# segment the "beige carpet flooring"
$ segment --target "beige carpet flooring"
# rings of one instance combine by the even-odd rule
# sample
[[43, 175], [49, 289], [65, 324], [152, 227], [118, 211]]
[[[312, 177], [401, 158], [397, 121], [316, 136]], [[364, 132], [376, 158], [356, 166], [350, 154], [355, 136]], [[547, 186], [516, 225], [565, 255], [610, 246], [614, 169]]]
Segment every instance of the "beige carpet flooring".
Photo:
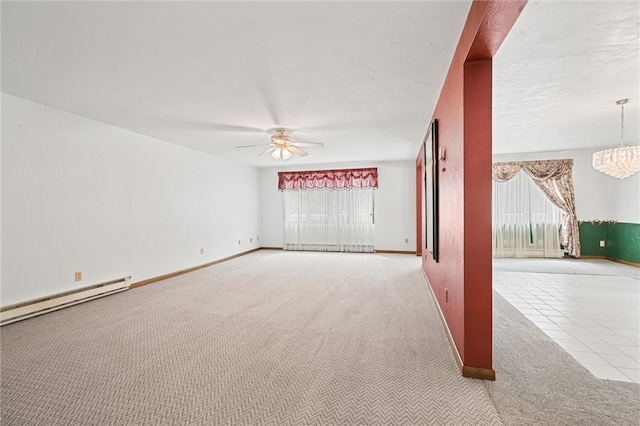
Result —
[[497, 377], [496, 382], [486, 382], [501, 417], [506, 425], [523, 426], [587, 426], [591, 425], [614, 426], [640, 426], [640, 384], [598, 379], [496, 292], [494, 292], [494, 367]]
[[[529, 426], [572, 426], [595, 425], [640, 426], [640, 384], [599, 379], [594, 376], [559, 345], [499, 294], [494, 291], [493, 300], [494, 345], [493, 360], [498, 380], [487, 383], [502, 420], [508, 425]], [[597, 276], [604, 289], [611, 285], [615, 277], [628, 277], [636, 279], [640, 276], [640, 269], [601, 259], [495, 259], [493, 261], [493, 273], [494, 281], [505, 278], [505, 274], [509, 274], [509, 279], [520, 279], [527, 283], [552, 279], [555, 274], [566, 274], [586, 277]], [[578, 291], [581, 285], [579, 280], [572, 280]]]
[[484, 381], [461, 378], [434, 306], [419, 269], [419, 258], [411, 255], [296, 253], [264, 250], [182, 276], [2, 327], [0, 331], [1, 359], [1, 424], [6, 425], [428, 425], [492, 425], [501, 423]]

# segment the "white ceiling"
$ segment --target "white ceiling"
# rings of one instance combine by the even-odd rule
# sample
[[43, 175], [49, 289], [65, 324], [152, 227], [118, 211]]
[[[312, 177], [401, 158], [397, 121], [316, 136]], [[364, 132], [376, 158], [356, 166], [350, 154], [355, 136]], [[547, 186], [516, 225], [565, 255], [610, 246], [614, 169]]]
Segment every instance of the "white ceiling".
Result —
[[494, 107], [493, 154], [550, 151], [615, 147], [620, 143], [620, 108], [614, 101], [628, 97], [630, 101], [625, 107], [625, 145], [638, 144], [638, 121], [640, 101], [640, 4], [636, 1], [540, 1], [530, 0], [494, 59]]
[[[2, 91], [159, 139], [259, 167], [275, 166], [278, 162], [256, 148], [236, 149], [240, 145], [269, 143], [268, 130], [277, 127], [291, 128], [293, 141], [323, 142], [326, 148], [309, 148], [309, 157], [292, 157], [287, 164], [305, 164], [414, 159], [432, 114], [471, 3], [467, 1], [313, 2], [2, 2]], [[637, 2], [554, 2], [530, 0], [494, 61], [494, 153], [535, 152], [615, 146], [619, 141], [619, 98], [632, 98], [625, 112], [625, 142], [638, 144], [639, 64], [639, 7]]]

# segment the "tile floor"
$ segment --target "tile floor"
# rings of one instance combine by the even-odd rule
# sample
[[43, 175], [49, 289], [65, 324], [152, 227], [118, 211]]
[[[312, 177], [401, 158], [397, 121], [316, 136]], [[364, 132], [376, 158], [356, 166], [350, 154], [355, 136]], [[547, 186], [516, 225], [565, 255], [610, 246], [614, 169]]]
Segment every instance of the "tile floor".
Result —
[[570, 354], [596, 377], [603, 379], [640, 383], [640, 268], [597, 259], [513, 259], [495, 258], [494, 262], [493, 285], [496, 291]]

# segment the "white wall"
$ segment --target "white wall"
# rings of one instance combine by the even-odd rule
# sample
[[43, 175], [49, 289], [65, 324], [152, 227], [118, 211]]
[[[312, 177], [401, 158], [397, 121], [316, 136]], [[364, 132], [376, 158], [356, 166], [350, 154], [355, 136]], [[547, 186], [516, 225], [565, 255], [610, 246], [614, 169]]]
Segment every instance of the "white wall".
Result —
[[415, 161], [396, 162], [324, 164], [312, 166], [278, 167], [262, 169], [261, 183], [262, 201], [262, 235], [261, 242], [263, 247], [283, 247], [283, 206], [282, 193], [278, 191], [278, 171], [340, 169], [346, 168], [377, 167], [379, 176], [379, 187], [375, 193], [375, 246], [376, 250], [415, 251], [416, 246], [415, 195]]
[[640, 173], [622, 180], [616, 179], [596, 170], [592, 166], [592, 155], [595, 150], [578, 150], [576, 151], [547, 152], [520, 154], [498, 155], [493, 156], [493, 162], [510, 161], [525, 161], [555, 159], [574, 159], [573, 176], [576, 204], [576, 212], [579, 220], [616, 220], [620, 222], [635, 223], [640, 223]]
[[610, 195], [608, 205], [608, 210], [610, 218], [622, 222], [640, 224], [640, 173], [637, 173], [625, 179], [621, 180], [605, 175], [607, 183], [607, 193]]
[[[12, 96], [2, 94], [2, 274], [0, 303], [4, 306], [130, 275], [134, 282], [195, 266], [259, 247], [260, 217], [259, 169], [224, 160]], [[73, 274], [82, 270], [83, 280], [75, 283]]]

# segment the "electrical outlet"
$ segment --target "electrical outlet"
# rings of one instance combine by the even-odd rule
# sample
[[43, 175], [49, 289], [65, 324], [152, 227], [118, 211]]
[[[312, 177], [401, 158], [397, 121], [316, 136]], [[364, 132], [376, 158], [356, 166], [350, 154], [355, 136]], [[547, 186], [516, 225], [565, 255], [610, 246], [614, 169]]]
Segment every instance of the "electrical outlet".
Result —
[[404, 242], [407, 243], [409, 242], [409, 239], [407, 238], [405, 238]]
[[241, 243], [241, 240], [238, 240], [238, 245], [242, 244]]
[[250, 239], [250, 243], [252, 243], [253, 239], [251, 237]]
[[75, 272], [75, 281], [81, 281], [82, 279], [82, 272]]
[[448, 289], [445, 288], [445, 302], [448, 303]]
[[200, 250], [200, 254], [204, 254], [204, 248], [201, 248]]
[[600, 240], [599, 244], [601, 248], [602, 247], [605, 247], [605, 242], [604, 240]]

